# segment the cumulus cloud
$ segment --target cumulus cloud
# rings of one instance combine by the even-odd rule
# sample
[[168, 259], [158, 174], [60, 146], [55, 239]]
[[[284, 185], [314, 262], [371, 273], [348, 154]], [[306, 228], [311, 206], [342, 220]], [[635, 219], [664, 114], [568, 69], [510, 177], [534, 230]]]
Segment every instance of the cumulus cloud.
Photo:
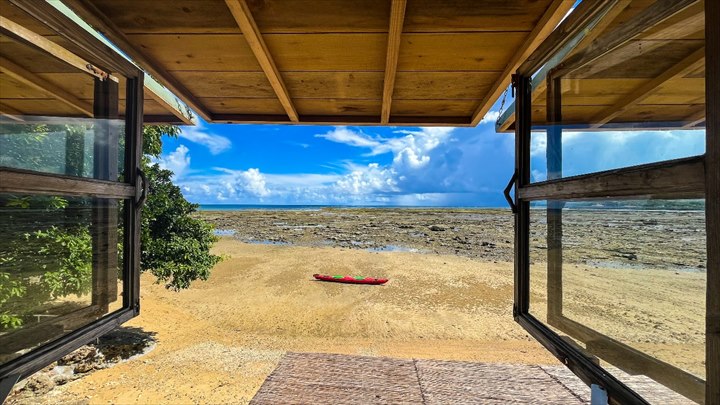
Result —
[[226, 137], [209, 132], [201, 123], [200, 125], [189, 127], [191, 126], [183, 127], [179, 137], [204, 146], [208, 148], [213, 155], [216, 155], [228, 150], [232, 147], [231, 141]]
[[364, 167], [358, 167], [334, 183], [333, 191], [341, 193], [348, 193], [354, 195], [377, 193], [390, 193], [399, 191], [397, 185], [396, 174], [392, 168], [383, 168], [377, 163], [372, 163]]
[[333, 142], [345, 144], [357, 147], [364, 147], [373, 149], [380, 145], [381, 142], [359, 131], [355, 131], [342, 126], [340, 127], [336, 127], [332, 130], [324, 134], [317, 134], [316, 137], [326, 139]]
[[181, 179], [187, 172], [190, 165], [189, 149], [184, 145], [179, 145], [176, 150], [171, 152], [166, 155], [162, 155], [157, 161], [161, 168], [172, 171], [174, 174], [174, 179]]
[[[563, 160], [563, 174], [567, 176], [630, 166], [696, 155], [704, 153], [704, 131], [690, 130], [668, 130], [664, 131], [606, 131], [586, 132], [572, 131], [564, 132], [562, 136]], [[545, 173], [546, 162], [545, 158], [547, 145], [546, 134], [542, 132], [532, 133], [531, 144], [531, 166], [539, 173]]]
[[[260, 203], [284, 204], [445, 205], [478, 205], [505, 206], [502, 190], [513, 173], [514, 161], [514, 136], [507, 134], [497, 134], [490, 124], [473, 128], [429, 128], [397, 129], [382, 136], [370, 133], [373, 129], [337, 127], [315, 136], [326, 141], [344, 144], [356, 148], [361, 155], [354, 160], [316, 162], [326, 173], [264, 173], [260, 168], [236, 169], [216, 168], [202, 174], [189, 170], [189, 154], [186, 147], [180, 147], [162, 158], [164, 166], [173, 167], [182, 175], [178, 182], [190, 200], [205, 203], [221, 202], [255, 204]], [[704, 152], [704, 135], [702, 131], [572, 132], [563, 133], [564, 173], [569, 175], [699, 154]], [[545, 159], [546, 145], [545, 133], [533, 133], [531, 145], [532, 181], [541, 181], [546, 179]], [[271, 146], [259, 153], [269, 153]]]
[[366, 156], [374, 156], [389, 153], [406, 156], [409, 162], [422, 162], [424, 153], [430, 151], [447, 138], [452, 131], [452, 128], [436, 127], [421, 128], [417, 130], [398, 130], [394, 133], [401, 136], [390, 137], [372, 136], [360, 131], [346, 127], [337, 127], [324, 134], [319, 134], [315, 136], [334, 142], [371, 150]]
[[497, 120], [499, 116], [500, 112], [499, 111], [491, 110], [484, 116], [480, 122], [480, 124], [485, 124], [492, 123], [494, 124]]

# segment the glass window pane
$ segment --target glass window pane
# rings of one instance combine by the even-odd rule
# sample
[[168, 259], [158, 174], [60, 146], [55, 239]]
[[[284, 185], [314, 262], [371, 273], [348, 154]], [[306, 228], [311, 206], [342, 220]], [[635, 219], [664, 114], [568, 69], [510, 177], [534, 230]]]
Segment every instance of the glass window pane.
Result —
[[[617, 5], [593, 24], [533, 75], [531, 169], [533, 182], [699, 155], [705, 153], [705, 108], [704, 11], [702, 2], [696, 2], [668, 17], [629, 36], [618, 46], [616, 38], [639, 18], [660, 14], [658, 7], [666, 9], [669, 5], [648, 1]], [[611, 51], [600, 54], [595, 52], [605, 44]]]
[[[96, 116], [94, 109], [99, 102], [95, 97], [96, 77], [15, 39], [0, 34], [0, 130], [0, 167], [29, 170], [48, 173], [116, 181], [122, 179], [125, 139], [124, 107], [106, 116]], [[124, 104], [124, 79], [119, 84], [118, 94], [112, 97], [111, 104]]]
[[[121, 180], [124, 166], [124, 153], [117, 135], [124, 134], [124, 120], [106, 120], [89, 118], [45, 117], [26, 117], [23, 123], [0, 117], [0, 166], [49, 173], [107, 180]], [[98, 163], [96, 168], [95, 159], [98, 148], [110, 149], [117, 162], [114, 167], [103, 167]], [[116, 133], [113, 137], [117, 145], [108, 145], [108, 132]]]
[[0, 364], [7, 362], [44, 343], [62, 336], [122, 307], [123, 201], [104, 199], [52, 196], [0, 194]]
[[[541, 202], [531, 209], [531, 313], [563, 335], [568, 335], [591, 355], [599, 358], [602, 366], [618, 367], [628, 373], [612, 372], [651, 402], [659, 401], [657, 383], [636, 384], [638, 381], [654, 379], [687, 396], [693, 385], [684, 380], [705, 379], [705, 332], [706, 254], [704, 200], [620, 200], [606, 201]], [[644, 353], [655, 362], [629, 355], [627, 348]]]

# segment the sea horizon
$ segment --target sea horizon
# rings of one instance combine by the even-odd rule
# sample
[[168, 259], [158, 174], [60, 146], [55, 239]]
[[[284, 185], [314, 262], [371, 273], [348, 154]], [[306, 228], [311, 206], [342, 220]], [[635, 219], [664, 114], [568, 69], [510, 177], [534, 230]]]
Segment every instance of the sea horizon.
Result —
[[[393, 209], [472, 210], [487, 210], [510, 209], [507, 205], [501, 206], [473, 206], [469, 205], [443, 206], [419, 205], [351, 205], [329, 204], [198, 204], [198, 211], [241, 211], [256, 210], [279, 211], [287, 210], [296, 211], [318, 211], [322, 209]], [[599, 201], [566, 202], [564, 208], [570, 210], [608, 210], [631, 211], [661, 211], [684, 212], [699, 212], [705, 210], [705, 202], [701, 199], [694, 200], [680, 200], [676, 201], [656, 200]], [[546, 207], [546, 201], [537, 201], [532, 204], [531, 209], [540, 209]]]
[[415, 206], [405, 205], [343, 205], [329, 204], [325, 205], [321, 204], [199, 204], [198, 210], [203, 211], [231, 211], [254, 210], [318, 210], [326, 208], [339, 209], [434, 209], [508, 209], [507, 205], [503, 207], [499, 206], [434, 206], [420, 205]]

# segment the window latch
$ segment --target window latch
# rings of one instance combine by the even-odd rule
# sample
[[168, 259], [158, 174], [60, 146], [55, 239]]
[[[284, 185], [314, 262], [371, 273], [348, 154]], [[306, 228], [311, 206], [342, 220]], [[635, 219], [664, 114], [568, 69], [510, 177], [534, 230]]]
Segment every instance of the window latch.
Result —
[[514, 185], [518, 175], [517, 169], [513, 174], [510, 180], [505, 188], [503, 192], [506, 200], [508, 203], [510, 207], [513, 214], [516, 214], [518, 210], [516, 205], [510, 195], [510, 192]]

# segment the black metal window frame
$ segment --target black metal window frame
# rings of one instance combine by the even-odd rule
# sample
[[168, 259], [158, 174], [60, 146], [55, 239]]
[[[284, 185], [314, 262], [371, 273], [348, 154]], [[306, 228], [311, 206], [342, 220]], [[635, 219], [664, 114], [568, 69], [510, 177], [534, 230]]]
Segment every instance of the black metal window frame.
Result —
[[[50, 29], [80, 49], [83, 57], [94, 62], [105, 72], [125, 76], [126, 82], [125, 133], [124, 165], [125, 169], [123, 181], [98, 180], [0, 167], [0, 192], [6, 192], [120, 199], [125, 201], [123, 243], [123, 296], [121, 308], [28, 352], [0, 366], [0, 399], [4, 397], [15, 382], [32, 374], [65, 355], [110, 331], [139, 314], [140, 306], [140, 213], [147, 191], [148, 184], [139, 166], [142, 153], [143, 102], [144, 92], [144, 72], [78, 26], [48, 3], [31, 0], [9, 0], [15, 5], [34, 17]], [[117, 112], [118, 94], [118, 83], [110, 79], [101, 80], [96, 78], [93, 107], [96, 118], [111, 117], [113, 108]], [[104, 156], [104, 164], [108, 164], [112, 157]]]
[[[647, 404], [646, 400], [589, 358], [580, 349], [569, 343], [530, 313], [530, 202], [538, 200], [566, 200], [596, 198], [625, 198], [650, 196], [656, 198], [706, 198], [707, 257], [706, 344], [706, 380], [700, 390], [693, 388], [694, 399], [707, 404], [720, 405], [720, 247], [720, 211], [719, 173], [720, 169], [720, 43], [718, 36], [720, 21], [720, 2], [705, 1], [706, 27], [706, 153], [701, 156], [578, 176], [554, 179], [530, 184], [530, 159], [532, 96], [532, 74], [555, 54], [576, 33], [581, 31], [599, 13], [616, 4], [611, 0], [594, 2], [583, 2], [569, 19], [524, 63], [513, 77], [513, 85], [516, 94], [515, 113], [516, 120], [515, 141], [515, 259], [514, 318], [520, 324], [549, 351], [587, 384], [596, 384], [607, 390], [610, 402], [624, 404]], [[640, 177], [657, 179], [646, 184], [644, 189], [627, 190], [619, 186], [627, 180]], [[548, 121], [560, 119], [560, 112], [552, 108], [554, 88], [551, 77], [548, 83]], [[615, 341], [611, 342], [631, 357], [645, 361], [644, 354]], [[548, 149], [555, 140], [554, 134], [548, 133]], [[573, 322], [561, 316], [555, 320]], [[647, 176], [654, 173], [662, 173], [662, 176]], [[594, 187], [581, 187], [590, 183]], [[552, 315], [549, 307], [548, 318]], [[683, 178], [684, 183], [676, 181]]]

